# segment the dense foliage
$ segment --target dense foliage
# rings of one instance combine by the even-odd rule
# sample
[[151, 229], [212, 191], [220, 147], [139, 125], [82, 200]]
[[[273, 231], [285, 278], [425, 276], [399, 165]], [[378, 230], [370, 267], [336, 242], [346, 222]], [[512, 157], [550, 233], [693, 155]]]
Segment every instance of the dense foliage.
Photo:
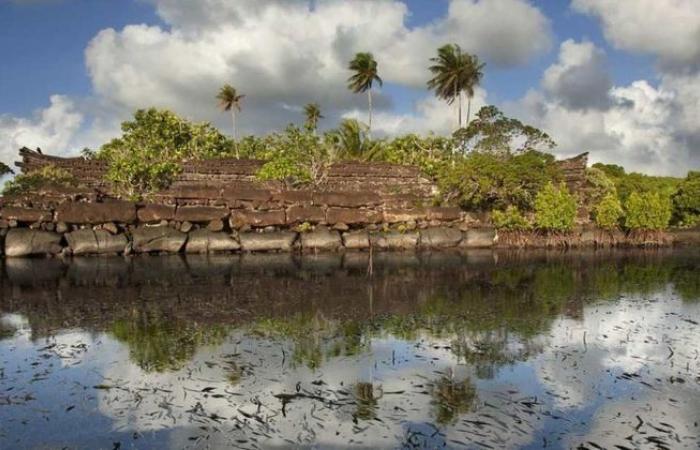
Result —
[[96, 156], [109, 162], [107, 178], [112, 182], [117, 190], [129, 197], [139, 197], [167, 187], [181, 170], [181, 162], [186, 159], [209, 158], [230, 154], [233, 143], [208, 123], [193, 123], [183, 119], [169, 111], [152, 109], [136, 111], [134, 120], [122, 123], [123, 135], [100, 148]]
[[570, 231], [573, 227], [577, 209], [576, 200], [563, 183], [557, 188], [549, 181], [537, 195], [535, 202], [535, 222], [538, 228], [543, 230], [557, 232], [565, 232]]
[[595, 223], [601, 228], [608, 230], [612, 230], [616, 228], [620, 225], [620, 221], [624, 213], [622, 206], [617, 196], [613, 193], [609, 193], [599, 201], [595, 206], [593, 211]]
[[531, 225], [527, 218], [523, 216], [516, 206], [511, 205], [504, 210], [494, 210], [492, 213], [492, 221], [495, 227], [500, 230], [513, 231], [519, 231], [531, 229]]
[[680, 182], [677, 191], [672, 197], [674, 212], [674, 221], [680, 225], [687, 226], [691, 226], [700, 224], [700, 172], [696, 171], [690, 171], [685, 179]]
[[13, 179], [6, 182], [3, 191], [3, 195], [9, 195], [25, 193], [46, 186], [76, 186], [76, 181], [72, 174], [64, 169], [51, 165], [47, 165], [40, 169], [24, 174], [19, 174]]
[[631, 230], [644, 230], [655, 231], [665, 229], [669, 224], [672, 214], [672, 206], [669, 196], [655, 192], [632, 192], [625, 203], [625, 211], [626, 215], [625, 222], [626, 227]]

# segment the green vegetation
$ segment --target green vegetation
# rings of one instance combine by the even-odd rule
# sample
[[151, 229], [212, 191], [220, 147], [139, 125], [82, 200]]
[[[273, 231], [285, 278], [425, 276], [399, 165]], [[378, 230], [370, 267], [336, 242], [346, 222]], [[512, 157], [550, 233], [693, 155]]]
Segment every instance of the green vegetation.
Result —
[[549, 231], [556, 232], [567, 232], [572, 230], [577, 209], [576, 201], [563, 183], [557, 188], [549, 181], [537, 195], [535, 202], [535, 221], [538, 228]]
[[245, 95], [239, 94], [235, 88], [229, 84], [225, 84], [220, 90], [216, 97], [222, 110], [227, 111], [231, 113], [233, 136], [235, 140], [237, 135], [236, 118], [236, 111], [241, 112], [241, 102]]
[[52, 165], [47, 165], [40, 169], [24, 174], [19, 174], [13, 179], [6, 182], [3, 191], [3, 195], [13, 195], [20, 194], [35, 190], [44, 187], [72, 187], [78, 185], [73, 175], [66, 170]]
[[672, 214], [672, 205], [669, 197], [660, 193], [652, 192], [632, 192], [625, 203], [625, 209], [626, 213], [625, 224], [628, 229], [632, 230], [655, 231], [664, 230], [669, 224]]
[[494, 210], [492, 213], [492, 220], [495, 227], [500, 230], [513, 231], [519, 231], [531, 229], [531, 225], [527, 218], [523, 216], [516, 206], [510, 205], [504, 211], [498, 210]]
[[97, 157], [107, 161], [109, 165], [107, 179], [112, 182], [117, 191], [130, 198], [137, 198], [168, 187], [174, 178], [181, 170], [181, 162], [188, 159], [211, 158], [230, 154], [233, 143], [208, 123], [193, 123], [179, 117], [171, 112], [152, 108], [145, 110], [137, 110], [133, 120], [122, 123], [123, 136], [103, 146], [98, 152]]
[[305, 105], [303, 110], [305, 117], [305, 128], [309, 131], [316, 132], [319, 120], [325, 117], [321, 113], [320, 106], [316, 103], [310, 103]]
[[685, 179], [680, 182], [677, 190], [672, 199], [674, 210], [674, 221], [681, 226], [694, 226], [700, 224], [700, 172], [696, 171], [690, 171]]
[[624, 211], [620, 202], [616, 195], [613, 193], [609, 193], [604, 197], [600, 201], [594, 208], [594, 219], [596, 224], [601, 228], [607, 230], [612, 230], [618, 228], [620, 221], [624, 214]]

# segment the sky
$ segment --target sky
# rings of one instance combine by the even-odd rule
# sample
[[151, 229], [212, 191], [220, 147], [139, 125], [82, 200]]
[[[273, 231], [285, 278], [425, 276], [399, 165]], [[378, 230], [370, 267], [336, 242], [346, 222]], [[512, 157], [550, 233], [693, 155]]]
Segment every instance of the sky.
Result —
[[554, 154], [562, 158], [589, 151], [591, 161], [621, 164], [628, 169], [653, 174], [681, 175], [700, 166], [700, 0], [311, 0], [0, 0], [0, 161], [13, 163], [21, 146], [41, 147], [46, 154], [75, 155], [84, 147], [96, 148], [120, 134], [119, 125], [138, 109], [152, 106], [170, 109], [191, 120], [211, 122], [231, 134], [230, 118], [216, 107], [215, 93], [227, 82], [246, 95], [239, 121], [239, 134], [263, 134], [303, 120], [302, 105], [319, 102], [324, 116], [320, 128], [332, 128], [343, 118], [367, 119], [366, 97], [346, 89], [348, 60], [359, 50], [374, 53], [384, 85], [374, 91], [373, 135], [388, 136], [411, 132], [449, 134], [456, 128], [456, 111], [426, 90], [429, 60], [444, 43], [456, 43], [486, 62], [484, 78], [472, 101], [472, 112], [488, 103], [549, 133], [558, 144]]

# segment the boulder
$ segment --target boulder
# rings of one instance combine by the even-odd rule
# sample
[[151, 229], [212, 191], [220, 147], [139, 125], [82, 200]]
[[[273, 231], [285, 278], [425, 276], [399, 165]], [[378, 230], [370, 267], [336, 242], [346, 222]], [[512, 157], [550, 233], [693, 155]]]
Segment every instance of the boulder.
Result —
[[439, 228], [428, 228], [420, 232], [421, 240], [421, 246], [427, 248], [443, 248], [456, 247], [462, 240], [463, 236], [461, 231], [454, 228], [441, 227]]
[[175, 220], [181, 222], [187, 221], [192, 222], [208, 222], [222, 219], [228, 216], [229, 212], [228, 208], [223, 207], [203, 206], [181, 206], [176, 209], [175, 216]]
[[114, 235], [104, 230], [81, 229], [66, 234], [65, 236], [73, 255], [92, 254], [112, 254], [121, 253], [125, 250], [128, 240], [124, 234], [120, 234]]
[[58, 254], [62, 249], [61, 243], [62, 237], [60, 234], [46, 231], [25, 229], [15, 229], [10, 230], [5, 238], [5, 255], [9, 257], [14, 257], [36, 255]]
[[325, 212], [323, 208], [316, 206], [293, 206], [288, 208], [286, 214], [286, 220], [287, 224], [291, 224], [307, 222], [314, 223], [323, 223], [326, 219]]
[[116, 224], [112, 222], [109, 222], [102, 225], [102, 228], [112, 234], [116, 234], [120, 231], [119, 230]]
[[369, 234], [366, 230], [360, 230], [356, 231], [351, 231], [343, 233], [342, 237], [344, 245], [346, 249], [357, 249], [355, 250], [367, 249], [370, 247]]
[[247, 226], [262, 227], [271, 226], [284, 225], [286, 221], [284, 210], [267, 211], [234, 210], [231, 215], [230, 222], [231, 228], [238, 229]]
[[343, 246], [340, 234], [336, 231], [331, 231], [324, 227], [320, 227], [313, 231], [301, 234], [301, 244], [302, 250], [317, 250], [336, 251]]
[[165, 252], [176, 253], [180, 251], [184, 245], [187, 239], [187, 235], [168, 226], [156, 226], [152, 227], [140, 227], [132, 229], [132, 239], [133, 251], [136, 253], [159, 252]]
[[148, 204], [138, 209], [137, 215], [140, 222], [155, 223], [165, 220], [173, 220], [175, 216], [175, 205], [152, 204]]
[[4, 220], [15, 220], [19, 222], [28, 222], [32, 223], [52, 221], [53, 217], [52, 211], [42, 210], [44, 209], [17, 207], [7, 206], [0, 210], [0, 214]]
[[242, 250], [247, 252], [268, 251], [291, 251], [297, 236], [296, 232], [282, 231], [281, 232], [259, 233], [254, 232], [248, 233], [242, 233], [239, 237]]
[[414, 209], [393, 208], [384, 210], [384, 221], [388, 223], [395, 223], [408, 222], [422, 220], [426, 219], [427, 215], [425, 209]]
[[371, 246], [380, 250], [404, 250], [413, 249], [417, 247], [419, 240], [419, 232], [408, 232], [404, 233], [396, 232], [382, 232], [380, 233], [371, 233], [370, 238]]
[[327, 222], [331, 224], [342, 223], [349, 225], [356, 224], [363, 224], [378, 223], [382, 221], [382, 214], [378, 211], [366, 209], [334, 208], [330, 208], [327, 213]]
[[461, 247], [470, 248], [486, 248], [494, 246], [495, 230], [491, 228], [474, 228], [466, 231], [464, 237], [464, 238], [460, 244]]
[[222, 231], [224, 228], [224, 223], [221, 219], [217, 219], [210, 222], [207, 226], [208, 231], [218, 232]]
[[124, 201], [116, 200], [100, 203], [76, 202], [64, 202], [59, 205], [56, 212], [56, 221], [72, 224], [99, 224], [108, 222], [127, 223], [134, 223], [136, 219], [136, 208], [134, 203]]
[[240, 249], [240, 244], [231, 236], [224, 232], [215, 232], [205, 229], [200, 229], [194, 231], [189, 234], [185, 250], [186, 253], [205, 253], [228, 252], [236, 251]]

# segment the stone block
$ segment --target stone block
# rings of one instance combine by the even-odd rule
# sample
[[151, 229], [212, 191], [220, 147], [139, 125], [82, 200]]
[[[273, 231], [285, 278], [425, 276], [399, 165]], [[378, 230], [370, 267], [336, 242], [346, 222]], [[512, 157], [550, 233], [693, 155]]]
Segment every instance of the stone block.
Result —
[[460, 208], [456, 207], [430, 207], [427, 211], [428, 216], [428, 220], [443, 221], [449, 221], [460, 220], [462, 212]]
[[203, 184], [205, 185], [186, 185], [172, 186], [166, 191], [167, 195], [178, 198], [187, 199], [215, 199], [221, 196], [221, 188], [218, 186], [209, 185]]
[[378, 223], [382, 221], [382, 213], [374, 210], [364, 209], [334, 208], [330, 208], [327, 212], [327, 222], [331, 224], [342, 223], [349, 225], [356, 224], [365, 224]]
[[152, 204], [148, 204], [138, 209], [137, 214], [138, 219], [140, 222], [151, 223], [157, 223], [163, 220], [173, 220], [175, 216], [175, 205]]
[[371, 246], [379, 250], [407, 250], [414, 249], [417, 247], [419, 240], [419, 232], [408, 232], [404, 233], [396, 232], [378, 233], [371, 233], [370, 238]]
[[187, 221], [192, 222], [208, 222], [222, 219], [228, 216], [229, 212], [228, 208], [223, 207], [203, 206], [181, 206], [176, 209], [175, 216], [175, 220], [181, 222]]
[[6, 220], [15, 220], [19, 222], [27, 222], [31, 223], [40, 222], [47, 222], [53, 220], [53, 212], [37, 208], [30, 208], [7, 206], [0, 210], [0, 216]]
[[494, 241], [496, 234], [494, 229], [490, 228], [474, 228], [466, 231], [460, 246], [466, 248], [486, 248], [494, 246]]
[[240, 243], [231, 236], [224, 232], [214, 232], [206, 229], [194, 230], [189, 234], [185, 250], [186, 253], [205, 253], [228, 252], [236, 251], [240, 249]]
[[56, 221], [72, 224], [99, 224], [108, 222], [127, 223], [134, 223], [136, 219], [136, 209], [135, 204], [131, 202], [115, 200], [101, 203], [73, 202], [65, 202], [59, 205], [56, 212]]
[[306, 222], [315, 223], [324, 223], [326, 220], [325, 212], [322, 207], [314, 206], [292, 206], [286, 210], [286, 224], [293, 224]]
[[314, 205], [322, 205], [336, 207], [356, 208], [360, 207], [373, 206], [377, 205], [381, 203], [381, 199], [378, 194], [371, 192], [327, 192], [323, 193], [314, 193], [313, 198]]
[[343, 233], [342, 237], [345, 248], [358, 250], [367, 249], [370, 247], [369, 233], [365, 230], [360, 230], [356, 231], [351, 231]]
[[443, 227], [437, 228], [429, 228], [425, 229], [420, 232], [421, 240], [421, 247], [428, 248], [444, 248], [455, 247], [462, 241], [463, 237], [462, 233], [459, 229]]
[[24, 229], [11, 229], [7, 234], [5, 238], [5, 255], [9, 257], [17, 257], [33, 255], [59, 254], [62, 249], [61, 243], [62, 235], [52, 232], [37, 230]]
[[231, 215], [230, 222], [231, 227], [235, 229], [239, 229], [246, 226], [259, 227], [276, 226], [283, 225], [287, 222], [284, 210], [266, 211], [234, 210]]
[[422, 220], [426, 219], [427, 215], [425, 209], [410, 209], [393, 208], [384, 210], [384, 222], [391, 223], [396, 223], [416, 221]]
[[227, 202], [244, 201], [251, 201], [266, 202], [271, 200], [273, 196], [271, 191], [266, 189], [259, 189], [235, 187], [228, 187], [223, 189], [223, 197]]
[[124, 252], [128, 242], [127, 237], [123, 234], [112, 235], [107, 231], [103, 230], [81, 229], [66, 234], [65, 236], [73, 255], [94, 254], [112, 254]]
[[187, 239], [187, 235], [168, 226], [156, 226], [152, 227], [140, 227], [132, 229], [132, 237], [133, 251], [137, 253], [160, 252], [178, 253], [184, 245]]
[[239, 237], [242, 250], [246, 252], [269, 251], [291, 251], [297, 237], [297, 233], [286, 231], [281, 232], [259, 233], [254, 232], [248, 233], [242, 233]]
[[315, 250], [336, 251], [342, 247], [342, 242], [341, 237], [338, 231], [327, 230], [324, 226], [310, 232], [302, 233], [300, 236], [302, 250]]
[[307, 206], [311, 205], [313, 199], [313, 195], [312, 191], [302, 190], [284, 190], [273, 194], [273, 200], [277, 201], [284, 204], [291, 205], [296, 205]]

